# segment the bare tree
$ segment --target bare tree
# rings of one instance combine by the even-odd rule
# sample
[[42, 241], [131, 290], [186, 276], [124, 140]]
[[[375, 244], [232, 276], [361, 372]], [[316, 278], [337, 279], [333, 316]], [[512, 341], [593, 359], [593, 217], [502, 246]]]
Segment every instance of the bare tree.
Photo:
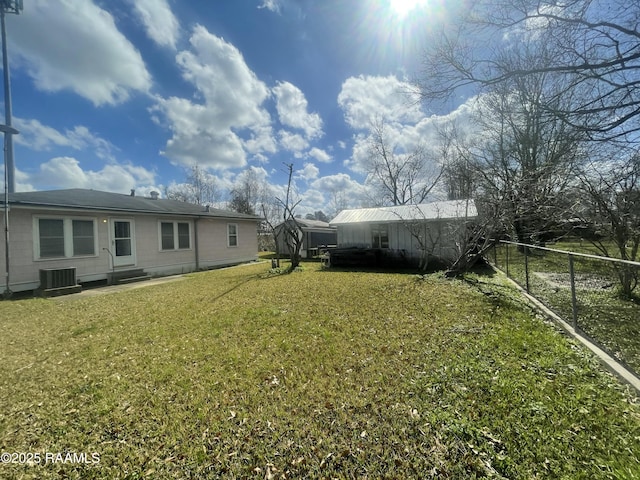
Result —
[[453, 122], [438, 129], [438, 135], [440, 143], [438, 150], [443, 167], [442, 183], [448, 200], [458, 200], [474, 198], [476, 194], [478, 181], [478, 174], [475, 169], [471, 147], [471, 142], [466, 137], [457, 124]]
[[185, 183], [168, 187], [165, 188], [165, 197], [171, 199], [201, 205], [210, 205], [219, 202], [221, 198], [221, 191], [218, 186], [216, 177], [202, 170], [198, 165], [194, 165], [189, 169]]
[[333, 187], [329, 192], [330, 196], [329, 209], [330, 207], [329, 213], [330, 211], [329, 219], [334, 218], [342, 211], [348, 208], [349, 204], [348, 197], [348, 193], [344, 189], [340, 189], [337, 187]]
[[409, 151], [403, 151], [389, 139], [384, 120], [378, 119], [372, 125], [369, 147], [369, 171], [368, 182], [376, 188], [380, 195], [383, 203], [395, 205], [416, 204], [422, 203], [435, 186], [442, 175], [443, 171], [442, 167], [429, 160], [426, 149], [422, 146], [418, 146]]
[[[600, 236], [591, 238], [592, 242], [604, 256], [611, 256], [630, 261], [638, 261], [640, 254], [640, 153], [635, 152], [621, 161], [591, 163], [580, 173], [581, 185], [587, 205], [582, 211], [582, 216]], [[622, 294], [630, 298], [638, 283], [639, 269], [622, 264], [613, 264], [620, 281]]]
[[239, 175], [235, 186], [230, 192], [230, 198], [228, 208], [234, 211], [241, 213], [249, 214], [253, 215], [257, 212], [258, 206], [261, 202], [262, 198], [265, 194], [265, 186], [261, 183], [255, 170], [250, 167]]
[[[510, 83], [496, 84], [492, 90], [481, 97], [477, 124], [481, 127], [485, 140], [480, 149], [475, 148], [476, 171], [479, 176], [480, 198], [487, 214], [495, 218], [500, 218], [506, 230], [522, 243], [539, 243], [554, 232], [571, 210], [566, 193], [575, 178], [576, 167], [583, 159], [585, 134], [583, 130], [570, 125], [554, 115], [549, 115], [543, 105], [553, 105], [559, 110], [574, 100], [570, 97], [562, 98], [557, 95], [558, 89], [562, 90], [562, 85], [558, 85], [555, 78], [544, 73], [512, 78]], [[529, 63], [530, 59], [546, 53], [525, 44], [520, 50], [514, 48], [510, 53], [510, 61], [503, 59], [504, 64], [515, 68]]]
[[[449, 22], [426, 49], [422, 79], [416, 83], [422, 97], [428, 101], [449, 99], [459, 92], [474, 89], [481, 91], [543, 74], [562, 87], [555, 92], [555, 96], [540, 98], [539, 108], [574, 127], [582, 128], [593, 139], [617, 138], [640, 130], [640, 32], [638, 28], [640, 17], [640, 3], [626, 0], [569, 0], [562, 2], [554, 0], [477, 0], [460, 11], [456, 22]], [[530, 57], [529, 62], [516, 65], [509, 61], [508, 52], [517, 44], [524, 41], [535, 45], [546, 53], [539, 57]], [[557, 101], [567, 97], [573, 98], [571, 103]]]
[[271, 234], [276, 257], [275, 260], [275, 264], [278, 268], [280, 265], [280, 259], [282, 252], [280, 250], [280, 239], [282, 234], [281, 230], [275, 228], [282, 217], [282, 209], [275, 196], [270, 196], [262, 199], [260, 206], [260, 210], [262, 214], [264, 225], [262, 230]]
[[[303, 235], [294, 209], [299, 205], [300, 201], [295, 199], [295, 186], [293, 182], [293, 175], [294, 171], [293, 164], [285, 164], [288, 176], [288, 180], [284, 198], [275, 197], [275, 201], [270, 204], [266, 201], [262, 201], [261, 208], [266, 222], [274, 236], [276, 247], [276, 256], [279, 267], [279, 239], [282, 238], [287, 248], [291, 263], [288, 271], [292, 272], [299, 266], [301, 259], [300, 253], [303, 245]], [[277, 226], [273, 215], [274, 212], [280, 213], [282, 221]]]
[[[444, 184], [449, 199], [475, 198], [479, 212], [479, 220], [455, 233], [458, 258], [448, 271], [448, 275], [457, 275], [470, 268], [491, 245], [490, 240], [497, 235], [507, 233], [523, 243], [540, 243], [561, 234], [571, 215], [573, 204], [568, 193], [575, 184], [575, 172], [585, 153], [583, 146], [586, 135], [583, 129], [572, 126], [555, 115], [550, 115], [545, 106], [554, 104], [559, 109], [572, 102], [572, 97], [562, 98], [556, 94], [563, 86], [557, 84], [555, 78], [545, 73], [514, 78], [492, 85], [477, 99], [474, 123], [476, 131], [467, 135], [453, 124], [440, 130], [441, 156], [445, 165]], [[501, 57], [502, 65], [515, 69], [547, 54], [536, 45], [524, 44], [513, 48]]]
[[295, 213], [295, 209], [300, 202], [300, 200], [295, 201], [294, 198], [293, 171], [294, 173], [293, 164], [286, 164], [288, 175], [288, 179], [285, 197], [284, 199], [277, 198], [277, 202], [281, 205], [283, 212], [283, 222], [284, 238], [289, 254], [291, 263], [289, 271], [295, 270], [299, 265], [301, 258], [300, 254], [303, 242], [303, 235]]
[[424, 271], [428, 268], [431, 262], [436, 258], [435, 251], [441, 240], [442, 232], [441, 228], [435, 229], [428, 226], [424, 218], [421, 220], [404, 220], [403, 224], [417, 245], [420, 252], [420, 256], [418, 262], [418, 266], [419, 270]]

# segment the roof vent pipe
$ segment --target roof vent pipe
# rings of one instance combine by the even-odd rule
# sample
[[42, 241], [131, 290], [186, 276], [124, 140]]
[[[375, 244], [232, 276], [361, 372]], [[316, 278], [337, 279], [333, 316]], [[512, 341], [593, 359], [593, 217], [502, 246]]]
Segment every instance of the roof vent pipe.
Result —
[[151, 191], [150, 194], [152, 200], [157, 200], [159, 197], [159, 193], [156, 191]]

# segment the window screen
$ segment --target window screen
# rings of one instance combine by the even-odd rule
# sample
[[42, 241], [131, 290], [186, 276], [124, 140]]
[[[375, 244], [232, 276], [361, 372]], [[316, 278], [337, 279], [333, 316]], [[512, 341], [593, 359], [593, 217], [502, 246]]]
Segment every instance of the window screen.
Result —
[[233, 247], [233, 246], [237, 246], [238, 242], [237, 227], [237, 225], [233, 224], [228, 224], [228, 246]]
[[161, 242], [162, 250], [170, 250], [174, 249], [174, 236], [173, 223], [163, 222], [161, 225]]
[[95, 255], [94, 228], [94, 222], [91, 220], [73, 220], [72, 223], [73, 245], [73, 256], [90, 255]]
[[178, 223], [178, 249], [190, 249], [190, 240], [189, 223]]
[[41, 258], [64, 257], [65, 255], [64, 240], [64, 221], [61, 219], [39, 219], [39, 238], [40, 250], [39, 255]]

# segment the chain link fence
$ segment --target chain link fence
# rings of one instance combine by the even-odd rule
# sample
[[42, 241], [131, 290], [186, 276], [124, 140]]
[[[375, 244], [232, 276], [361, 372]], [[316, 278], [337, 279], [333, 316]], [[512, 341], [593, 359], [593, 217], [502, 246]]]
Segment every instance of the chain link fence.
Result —
[[640, 262], [630, 262], [594, 255], [504, 241], [494, 243], [492, 255], [493, 264], [567, 322], [572, 324], [577, 333], [588, 338], [630, 369], [637, 375], [640, 370]]

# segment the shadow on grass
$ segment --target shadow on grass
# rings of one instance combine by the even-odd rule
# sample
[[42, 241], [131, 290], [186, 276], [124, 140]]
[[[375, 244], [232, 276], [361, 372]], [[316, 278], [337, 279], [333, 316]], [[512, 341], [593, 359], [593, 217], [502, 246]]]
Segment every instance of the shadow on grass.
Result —
[[261, 279], [260, 275], [253, 275], [239, 282], [228, 289], [212, 298], [211, 301], [214, 302], [224, 297], [237, 289], [242, 286], [254, 280]]
[[[447, 271], [448, 267], [444, 262], [433, 262], [428, 265], [426, 269], [421, 269], [415, 266], [406, 264], [396, 265], [391, 264], [367, 265], [340, 265], [336, 266], [332, 265], [320, 270], [322, 272], [351, 272], [374, 273], [387, 273], [417, 275], [424, 276], [439, 273], [443, 274]], [[491, 265], [484, 261], [478, 263], [470, 269], [457, 277], [471, 283], [475, 283], [480, 280], [470, 280], [470, 278], [493, 278], [497, 273]]]

